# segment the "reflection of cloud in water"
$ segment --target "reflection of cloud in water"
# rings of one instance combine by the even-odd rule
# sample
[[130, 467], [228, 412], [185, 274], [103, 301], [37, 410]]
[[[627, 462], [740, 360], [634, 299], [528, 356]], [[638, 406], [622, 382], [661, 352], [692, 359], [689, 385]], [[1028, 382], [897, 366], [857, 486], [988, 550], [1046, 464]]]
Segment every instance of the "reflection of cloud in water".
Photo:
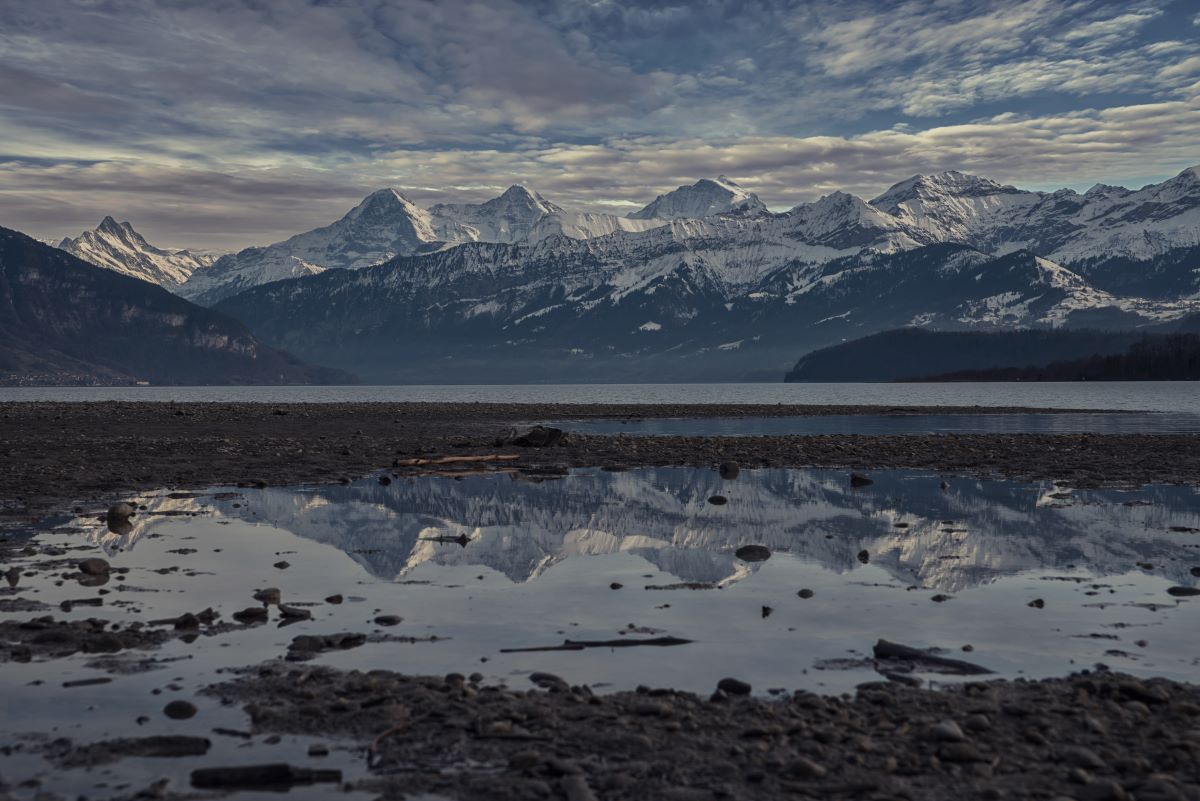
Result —
[[[427, 477], [399, 480], [386, 487], [368, 479], [353, 485], [300, 490], [277, 488], [246, 492], [244, 509], [214, 498], [152, 500], [151, 511], [210, 509], [268, 523], [344, 551], [373, 574], [385, 578], [404, 577], [423, 564], [487, 566], [520, 583], [537, 577], [558, 562], [580, 556], [632, 552], [685, 581], [716, 582], [739, 578], [747, 569], [732, 554], [741, 544], [758, 543], [814, 561], [841, 573], [857, 568], [860, 549], [902, 581], [952, 591], [1026, 569], [1082, 567], [1099, 574], [1125, 572], [1148, 560], [1177, 583], [1195, 583], [1188, 571], [1197, 554], [1184, 546], [1200, 543], [1198, 535], [1168, 531], [1169, 526], [1200, 527], [1200, 492], [1190, 487], [1152, 487], [1134, 491], [1072, 491], [1067, 498], [1052, 498], [1061, 490], [1050, 485], [955, 478], [947, 492], [940, 489], [941, 476], [915, 471], [880, 471], [870, 488], [851, 490], [842, 470], [745, 470], [736, 481], [721, 481], [715, 471], [662, 467], [622, 472], [584, 471], [559, 481], [527, 482], [504, 476], [476, 476], [455, 480]], [[132, 547], [152, 516], [141, 515], [130, 538], [96, 537], [107, 548]], [[731, 500], [725, 507], [708, 504], [705, 499], [719, 491]], [[428, 537], [469, 537], [465, 548]], [[1150, 505], [1125, 505], [1133, 499]]]

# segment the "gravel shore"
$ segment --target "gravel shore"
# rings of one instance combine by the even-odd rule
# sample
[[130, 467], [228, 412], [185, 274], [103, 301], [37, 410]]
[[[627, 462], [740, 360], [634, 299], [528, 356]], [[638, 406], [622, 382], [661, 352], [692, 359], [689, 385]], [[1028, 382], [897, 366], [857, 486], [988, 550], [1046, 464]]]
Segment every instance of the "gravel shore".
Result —
[[[536, 470], [589, 466], [616, 468], [671, 465], [712, 466], [731, 459], [746, 467], [918, 468], [981, 475], [1063, 479], [1081, 487], [1107, 484], [1200, 483], [1200, 437], [1193, 435], [997, 435], [681, 437], [570, 435], [546, 448], [516, 448], [505, 442], [531, 422], [604, 417], [703, 417], [929, 413], [926, 407], [693, 405], [351, 404], [101, 403], [0, 403], [0, 516], [25, 521], [57, 510], [74, 501], [103, 501], [128, 492], [158, 488], [187, 489], [249, 481], [275, 484], [332, 482], [386, 468], [415, 457], [520, 454], [513, 467]], [[1027, 408], [937, 407], [940, 414], [1029, 412]]]

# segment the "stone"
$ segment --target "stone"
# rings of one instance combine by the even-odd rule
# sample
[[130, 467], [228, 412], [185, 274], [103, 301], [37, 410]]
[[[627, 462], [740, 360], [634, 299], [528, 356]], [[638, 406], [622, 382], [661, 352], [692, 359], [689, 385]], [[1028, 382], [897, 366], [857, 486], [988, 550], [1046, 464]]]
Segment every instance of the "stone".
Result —
[[797, 596], [803, 599], [809, 599], [814, 597], [814, 591], [807, 588], [805, 588], [798, 591]]
[[193, 717], [197, 714], [197, 707], [193, 704], [184, 700], [174, 700], [165, 705], [163, 712], [168, 718], [179, 720], [189, 719]]
[[324, 599], [326, 603], [337, 605], [343, 603], [344, 599], [343, 595], [339, 594], [335, 594], [327, 597]]
[[728, 461], [723, 463], [719, 466], [719, 474], [722, 479], [727, 480], [732, 480], [737, 478], [740, 472], [740, 468], [737, 462]]
[[966, 740], [966, 737], [960, 726], [955, 721], [947, 719], [940, 722], [932, 727], [929, 731], [930, 738], [936, 741], [947, 742], [962, 742]]
[[266, 588], [255, 591], [253, 595], [253, 599], [269, 605], [279, 605], [281, 598], [281, 591], [277, 588]]
[[392, 614], [387, 614], [383, 615], [380, 615], [374, 618], [374, 623], [381, 626], [395, 626], [402, 622], [402, 618], [400, 616]]
[[753, 544], [739, 547], [735, 552], [735, 556], [743, 561], [752, 562], [764, 561], [770, 558], [771, 554], [770, 549], [762, 545]]
[[514, 752], [509, 758], [508, 763], [509, 767], [515, 770], [528, 770], [542, 763], [542, 756], [538, 751], [531, 749]]
[[709, 504], [716, 505], [720, 506], [728, 503], [728, 499], [724, 496], [718, 494], [711, 496], [707, 499]]
[[942, 603], [951, 599], [952, 596], [945, 594], [937, 594], [931, 597], [931, 601], [938, 603]]
[[106, 560], [99, 558], [88, 558], [79, 562], [77, 566], [80, 572], [92, 576], [106, 576], [111, 570], [111, 566]]
[[976, 747], [966, 742], [951, 742], [942, 747], [938, 753], [938, 757], [945, 762], [960, 763], [974, 763], [987, 762], [988, 760]]
[[281, 604], [277, 607], [281, 617], [286, 620], [298, 621], [312, 619], [312, 612], [303, 608]]
[[1187, 597], [1200, 596], [1200, 588], [1183, 586], [1173, 586], [1168, 589], [1167, 593], [1175, 597]]
[[868, 550], [864, 549], [858, 552], [857, 557], [858, 561], [863, 564], [868, 564], [870, 560], [870, 554]]
[[551, 427], [546, 427], [538, 425], [523, 434], [511, 439], [510, 444], [520, 447], [549, 447], [557, 444], [563, 439], [564, 433], [562, 429]]
[[1028, 603], [1027, 606], [1034, 608], [1040, 609], [1044, 608], [1045, 604], [1043, 599], [1038, 598]]
[[863, 487], [871, 485], [875, 482], [870, 478], [863, 474], [856, 472], [852, 472], [850, 475], [850, 483], [852, 487]]
[[794, 777], [808, 779], [820, 779], [825, 777], [827, 773], [827, 769], [821, 765], [805, 757], [798, 757], [785, 768], [787, 774]]
[[290, 563], [285, 560], [282, 560], [273, 564], [274, 567], [278, 569], [286, 569], [290, 567]]
[[1105, 761], [1093, 751], [1083, 746], [1068, 746], [1062, 750], [1060, 755], [1063, 760], [1072, 766], [1094, 770], [1106, 767]]
[[267, 609], [263, 607], [251, 607], [232, 614], [233, 619], [243, 624], [247, 624], [266, 621], [268, 617]]
[[751, 685], [738, 679], [726, 677], [720, 680], [717, 685], [718, 690], [728, 695], [735, 695], [744, 696], [749, 695], [752, 691]]

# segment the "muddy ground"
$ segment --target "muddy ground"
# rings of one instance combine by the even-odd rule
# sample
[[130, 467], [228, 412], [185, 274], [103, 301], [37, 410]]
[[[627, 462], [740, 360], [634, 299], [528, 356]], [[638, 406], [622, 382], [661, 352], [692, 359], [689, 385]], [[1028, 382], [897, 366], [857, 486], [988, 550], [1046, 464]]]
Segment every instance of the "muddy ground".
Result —
[[[57, 511], [73, 501], [103, 501], [127, 492], [159, 488], [186, 489], [241, 482], [289, 483], [330, 482], [360, 475], [420, 456], [520, 454], [514, 465], [535, 471], [580, 466], [627, 467], [672, 465], [713, 466], [731, 459], [746, 467], [918, 468], [983, 475], [1062, 479], [1081, 487], [1105, 484], [1200, 483], [1200, 437], [1193, 435], [1033, 435], [667, 437], [569, 435], [549, 448], [515, 447], [504, 442], [530, 422], [600, 417], [671, 417], [926, 413], [921, 407], [813, 406], [422, 404], [326, 404], [126, 403], [0, 403], [0, 519], [26, 520]], [[938, 407], [941, 413], [1013, 413], [1028, 409]]]

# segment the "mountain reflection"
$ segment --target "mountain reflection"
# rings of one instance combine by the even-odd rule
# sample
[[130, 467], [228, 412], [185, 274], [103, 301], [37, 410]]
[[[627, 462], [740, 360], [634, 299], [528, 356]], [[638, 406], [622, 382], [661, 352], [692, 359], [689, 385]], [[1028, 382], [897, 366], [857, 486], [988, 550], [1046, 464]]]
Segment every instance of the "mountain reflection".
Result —
[[[859, 567], [858, 552], [868, 550], [871, 561], [906, 583], [952, 591], [1025, 570], [1085, 568], [1097, 575], [1127, 572], [1146, 562], [1177, 583], [1196, 583], [1189, 570], [1200, 558], [1200, 526], [1200, 491], [1190, 487], [1149, 487], [1134, 491], [1070, 491], [1053, 485], [951, 478], [948, 490], [941, 489], [941, 476], [927, 472], [889, 471], [873, 474], [874, 485], [851, 490], [845, 471], [784, 469], [743, 471], [735, 481], [723, 481], [715, 471], [686, 468], [652, 468], [624, 472], [580, 471], [559, 480], [536, 482], [511, 474], [396, 479], [386, 487], [369, 478], [348, 486], [248, 490], [240, 501], [211, 497], [154, 499], [130, 532], [93, 534], [107, 550], [132, 547], [159, 518], [152, 513], [208, 512], [272, 525], [342, 550], [371, 573], [384, 579], [403, 578], [423, 564], [487, 566], [518, 582], [531, 581], [563, 559], [631, 551], [685, 582], [729, 582], [759, 568], [734, 558], [737, 547], [756, 542], [844, 573]], [[706, 500], [717, 493], [730, 502], [717, 507]], [[465, 547], [448, 540], [466, 535]]]

